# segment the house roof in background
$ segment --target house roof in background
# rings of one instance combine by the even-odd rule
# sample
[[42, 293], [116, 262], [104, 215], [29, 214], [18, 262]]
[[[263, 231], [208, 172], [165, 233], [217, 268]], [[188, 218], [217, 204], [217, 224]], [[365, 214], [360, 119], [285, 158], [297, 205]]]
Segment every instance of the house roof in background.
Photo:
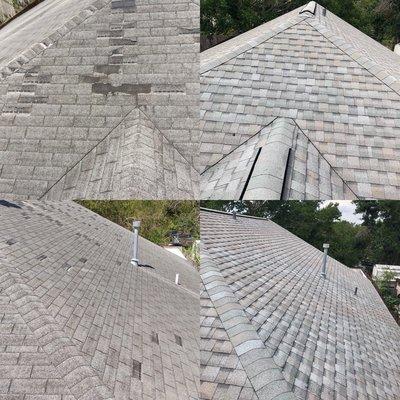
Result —
[[371, 283], [360, 269], [351, 269], [328, 256], [326, 280], [321, 276], [323, 253], [271, 221], [238, 215], [235, 220], [232, 215], [210, 210], [201, 210], [202, 264], [200, 272], [202, 281], [201, 310], [201, 398], [209, 400], [217, 398], [264, 400], [281, 399], [394, 399], [400, 396], [400, 356], [396, 350], [400, 339], [400, 329]]
[[[158, 399], [171, 397], [193, 399], [198, 399], [198, 368], [199, 354], [198, 331], [198, 274], [190, 263], [141, 238], [139, 242], [140, 262], [151, 267], [136, 268], [130, 265], [132, 233], [72, 202], [25, 202], [11, 203], [3, 200], [0, 205], [0, 317], [2, 321], [0, 357], [1, 363], [0, 396], [41, 396], [46, 400], [58, 395], [66, 399]], [[180, 274], [180, 287], [174, 283], [176, 272]]]
[[400, 266], [394, 265], [388, 265], [376, 264], [373, 269], [373, 276], [374, 278], [378, 278], [382, 276], [385, 271], [386, 273], [386, 271], [395, 273], [395, 278], [400, 278]]
[[[351, 190], [346, 193], [348, 200], [355, 195], [364, 198], [398, 198], [400, 185], [400, 57], [312, 1], [304, 8], [300, 8], [203, 52], [201, 56], [202, 112], [203, 129], [200, 154], [203, 170], [224, 162], [224, 157], [245, 143], [277, 118], [293, 119], [311, 144], [310, 149], [316, 149]], [[203, 173], [202, 198], [215, 198], [209, 191], [207, 184], [208, 175]], [[303, 190], [301, 198], [313, 198], [313, 194]], [[324, 199], [331, 199], [329, 192], [323, 191]], [[315, 174], [310, 173], [311, 180], [316, 178]]]
[[197, 197], [199, 176], [195, 168], [198, 143], [199, 78], [198, 73], [198, 4], [189, 0], [181, 0], [168, 4], [149, 4], [144, 0], [44, 0], [11, 21], [0, 30], [0, 188], [0, 196], [16, 199], [40, 199], [59, 200], [79, 198], [115, 199], [136, 197], [185, 199]]

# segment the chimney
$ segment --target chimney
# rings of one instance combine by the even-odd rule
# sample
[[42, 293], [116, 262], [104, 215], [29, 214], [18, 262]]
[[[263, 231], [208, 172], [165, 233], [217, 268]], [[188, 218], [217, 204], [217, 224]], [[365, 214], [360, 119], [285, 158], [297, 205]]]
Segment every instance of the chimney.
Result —
[[400, 43], [396, 45], [394, 49], [394, 53], [400, 56]]
[[131, 264], [135, 266], [139, 265], [138, 243], [139, 239], [139, 229], [141, 224], [140, 221], [133, 221], [133, 248]]
[[326, 244], [323, 244], [324, 252], [323, 261], [321, 277], [326, 278], [326, 268], [327, 260], [328, 250], [330, 246], [328, 246], [330, 245], [325, 243]]

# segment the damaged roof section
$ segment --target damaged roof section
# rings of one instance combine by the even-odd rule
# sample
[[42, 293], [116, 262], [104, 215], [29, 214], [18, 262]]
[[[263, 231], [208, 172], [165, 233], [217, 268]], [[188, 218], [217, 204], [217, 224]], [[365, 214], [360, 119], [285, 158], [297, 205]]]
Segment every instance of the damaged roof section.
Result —
[[349, 187], [319, 152], [294, 121], [287, 118], [277, 118], [273, 122], [222, 159], [202, 174], [202, 198], [215, 199], [255, 200], [268, 199], [275, 200], [302, 199], [357, 198]]
[[[74, 400], [91, 398], [100, 399], [141, 399], [180, 398], [198, 400], [199, 376], [199, 351], [198, 328], [199, 304], [199, 275], [191, 264], [144, 239], [139, 237], [140, 262], [153, 268], [134, 267], [131, 263], [132, 233], [72, 202], [17, 202], [14, 206], [0, 206], [0, 316], [2, 320], [0, 356], [0, 397], [8, 398], [37, 397], [45, 399], [62, 398]], [[177, 272], [180, 277], [180, 285], [174, 284]], [[175, 340], [180, 336], [180, 346]], [[13, 245], [7, 244], [12, 237]]]
[[372, 284], [361, 270], [349, 268], [328, 256], [326, 279], [322, 275], [323, 253], [276, 224], [267, 220], [206, 210], [201, 210], [202, 261], [200, 273], [203, 286], [201, 298], [201, 400], [210, 400], [218, 398], [264, 400], [321, 399], [357, 399], [392, 400], [400, 396], [400, 356], [395, 350], [400, 340], [400, 329]]
[[[201, 104], [203, 129], [200, 150], [200, 163], [203, 170], [202, 198], [232, 197], [239, 198], [242, 193], [235, 186], [238, 181], [235, 174], [231, 185], [229, 171], [225, 177], [226, 193], [217, 183], [215, 197], [207, 180], [217, 164], [222, 165], [236, 153], [243, 151], [245, 145], [277, 118], [293, 120], [309, 142], [307, 151], [312, 161], [319, 153], [320, 162], [330, 164], [320, 169], [332, 172], [322, 172], [323, 178], [331, 176], [331, 183], [309, 190], [293, 187], [287, 198], [323, 199], [342, 194], [346, 199], [365, 198], [398, 199], [400, 191], [400, 57], [338, 18], [314, 1], [300, 8], [203, 52], [201, 56]], [[307, 171], [307, 180], [314, 181], [320, 173], [314, 166]], [[276, 179], [270, 178], [268, 190], [276, 196], [277, 191]], [[340, 180], [344, 182], [342, 189], [337, 187]], [[242, 165], [236, 164], [236, 168], [242, 172]]]
[[[146, 0], [86, 0], [82, 1], [44, 0], [3, 26], [0, 33], [0, 196], [17, 199], [34, 198], [71, 199], [71, 195], [86, 196], [82, 189], [90, 179], [91, 199], [117, 199], [134, 197], [192, 199], [198, 196], [199, 173], [195, 170], [199, 140], [198, 10], [199, 6], [189, 0], [180, 0], [170, 4], [151, 4], [151, 13]], [[115, 182], [107, 162], [99, 161], [93, 164], [98, 170], [87, 171], [89, 158], [106, 147], [112, 137], [131, 121], [131, 114], [142, 113], [150, 122], [153, 139], [144, 134], [142, 152], [138, 152], [134, 141], [112, 140], [136, 157], [123, 165], [134, 178], [130, 187], [120, 186], [118, 173]], [[133, 136], [141, 132], [143, 124], [139, 124], [126, 136]], [[75, 180], [73, 186], [59, 184], [72, 176]], [[85, 173], [77, 169], [81, 163], [85, 164]], [[110, 148], [110, 158], [117, 154]], [[135, 184], [143, 177], [142, 184]], [[155, 161], [149, 166], [149, 158]]]

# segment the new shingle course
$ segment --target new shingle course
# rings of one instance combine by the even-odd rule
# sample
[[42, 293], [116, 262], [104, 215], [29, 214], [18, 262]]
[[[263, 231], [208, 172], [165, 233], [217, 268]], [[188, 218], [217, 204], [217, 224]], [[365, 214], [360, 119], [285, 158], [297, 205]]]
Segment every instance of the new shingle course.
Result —
[[[317, 5], [315, 15], [309, 12], [300, 13], [299, 9], [202, 53], [202, 141], [200, 149], [200, 160], [203, 170], [215, 164], [277, 118], [292, 118], [312, 144], [307, 154], [316, 148], [350, 189], [345, 194], [346, 198], [358, 197], [373, 198], [398, 198], [399, 188], [398, 138], [400, 131], [400, 101], [396, 71], [400, 66], [399, 58], [379, 44], [369, 46], [370, 39], [360, 40], [364, 49], [363, 53], [340, 36], [341, 26], [338, 18], [328, 13], [326, 17], [321, 15], [321, 6]], [[354, 30], [354, 38], [364, 35], [343, 23], [344, 36], [349, 38]], [[335, 32], [330, 32], [330, 24], [337, 27]], [[327, 192], [325, 197], [330, 198], [336, 193]], [[308, 193], [305, 198], [314, 198], [314, 193]], [[393, 65], [391, 70], [385, 68], [388, 63]], [[202, 197], [207, 198], [211, 194], [207, 191]], [[298, 193], [293, 193], [292, 198], [298, 198]], [[389, 61], [376, 64], [385, 58]], [[377, 45], [381, 51], [374, 50]]]
[[[400, 330], [371, 283], [360, 270], [353, 270], [328, 257], [328, 275], [326, 279], [321, 277], [322, 253], [282, 228], [270, 221], [238, 216], [235, 220], [232, 215], [203, 210], [201, 214], [202, 258], [206, 260], [205, 267], [201, 266], [201, 277], [206, 288], [218, 276], [218, 285], [210, 288], [218, 303], [207, 303], [207, 314], [219, 317], [230, 311], [218, 308], [225, 304], [245, 316], [239, 323], [249, 323], [274, 363], [259, 361], [257, 368], [266, 371], [277, 369], [296, 398], [301, 399], [317, 398], [322, 399], [342, 398], [351, 399], [367, 398], [376, 399], [394, 399], [400, 396], [400, 357], [394, 350], [400, 339]], [[204, 373], [209, 365], [207, 356], [210, 340], [207, 336], [201, 341], [202, 365], [201, 386], [217, 383]], [[272, 399], [274, 390], [257, 393], [259, 399]], [[228, 336], [231, 345], [235, 348], [235, 342]], [[214, 361], [213, 367], [218, 368], [218, 363]], [[225, 397], [222, 392], [216, 399]], [[214, 270], [210, 275], [210, 264]], [[280, 383], [275, 390], [281, 388]]]
[[[131, 233], [75, 204], [67, 202], [40, 202], [34, 203], [19, 203], [21, 208], [1, 206], [0, 262], [1, 282], [12, 306], [16, 308], [21, 316], [17, 321], [31, 331], [30, 341], [25, 343], [42, 351], [60, 384], [60, 394], [72, 396], [67, 400], [89, 396], [90, 391], [102, 390], [93, 398], [103, 398], [124, 399], [138, 399], [197, 398], [199, 389], [198, 376], [199, 349], [198, 336], [198, 275], [188, 263], [145, 240], [140, 238], [140, 257], [142, 262], [153, 267], [134, 268], [130, 263], [131, 253]], [[26, 378], [26, 394], [33, 395], [40, 386], [30, 375]], [[12, 348], [0, 347], [0, 358], [12, 357]], [[4, 332], [0, 331], [0, 341], [5, 340], [10, 329], [18, 329], [4, 324]], [[13, 283], [7, 278], [11, 268], [17, 283]], [[176, 272], [180, 274], [180, 287], [174, 284]], [[159, 344], [152, 341], [153, 331], [158, 334]], [[181, 337], [182, 345], [176, 345], [175, 334]], [[0, 394], [15, 393], [6, 387]], [[80, 368], [68, 370], [70, 363]]]
[[[134, 1], [134, 6], [124, 7], [107, 0], [76, 2], [45, 0], [4, 27], [0, 37], [7, 64], [3, 67], [0, 87], [0, 195], [20, 199], [50, 197], [49, 190], [59, 181], [76, 172], [75, 166], [90, 152], [104, 144], [130, 113], [140, 111], [145, 114], [154, 126], [155, 135], [162, 137], [162, 147], [157, 139], [144, 151], [124, 167], [125, 174], [144, 175], [135, 165], [147, 166], [149, 156], [157, 160], [158, 169], [168, 177], [160, 180], [150, 165], [146, 170], [141, 197], [162, 197], [167, 190], [170, 197], [193, 198], [197, 192], [198, 174], [195, 169], [198, 142], [199, 78], [196, 67], [198, 54], [198, 6], [188, 0], [172, 1], [157, 4], [144, 0]], [[91, 186], [92, 198], [113, 198], [132, 197], [141, 189], [140, 185], [130, 187], [130, 192], [117, 191], [118, 181], [110, 191], [112, 165], [105, 166], [99, 161], [100, 169], [93, 171], [96, 180], [87, 185], [87, 174], [77, 174], [80, 187]], [[59, 184], [53, 198], [68, 198], [83, 191]], [[29, 47], [31, 37], [35, 44], [21, 56], [19, 45]], [[152, 189], [155, 184], [162, 189], [159, 194]], [[8, 44], [11, 39], [17, 41], [14, 49]], [[41, 23], [43, 18], [52, 19], [50, 24]]]

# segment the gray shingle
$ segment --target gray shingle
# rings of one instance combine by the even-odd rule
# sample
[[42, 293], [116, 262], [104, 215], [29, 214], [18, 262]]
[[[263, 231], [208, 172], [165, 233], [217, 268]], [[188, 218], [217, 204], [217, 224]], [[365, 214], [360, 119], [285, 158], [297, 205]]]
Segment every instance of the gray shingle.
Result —
[[[199, 159], [204, 170], [217, 163], [234, 150], [243, 151], [240, 147], [277, 118], [293, 119], [309, 141], [303, 152], [306, 170], [299, 164], [294, 175], [302, 186], [307, 180], [308, 188], [305, 199], [334, 198], [341, 180], [345, 182], [347, 199], [355, 196], [370, 198], [398, 198], [400, 183], [399, 145], [398, 140], [400, 129], [400, 57], [331, 14], [322, 15], [321, 6], [317, 5], [315, 15], [310, 12], [300, 13], [299, 9], [204, 52], [201, 57], [202, 117], [203, 133]], [[226, 175], [220, 171], [218, 179], [224, 179], [225, 187], [208, 183], [209, 175], [203, 174], [202, 198], [227, 198], [233, 195], [237, 198], [238, 186], [236, 176], [229, 176], [236, 169], [243, 171], [244, 166], [233, 160]], [[329, 188], [328, 166], [319, 166], [325, 177], [324, 183], [320, 178], [320, 189], [316, 183], [318, 153], [328, 162], [335, 172], [330, 179], [332, 188]], [[268, 178], [271, 187], [268, 192], [257, 190], [256, 197], [272, 198], [276, 196], [275, 180]], [[294, 189], [289, 198], [304, 198], [304, 191]]]
[[[257, 392], [257, 399], [314, 399], [329, 400], [333, 398], [354, 399], [364, 398], [377, 399], [394, 399], [400, 396], [400, 356], [394, 350], [400, 339], [400, 330], [371, 283], [360, 270], [350, 269], [329, 257], [327, 267], [327, 279], [321, 277], [322, 252], [311, 246], [271, 221], [239, 216], [235, 219], [228, 214], [203, 210], [201, 214], [202, 262], [200, 273], [204, 287], [201, 304], [202, 319], [201, 328], [201, 387], [206, 389], [203, 399], [238, 398], [238, 389], [233, 397], [231, 385], [219, 386], [216, 371], [227, 363], [228, 357], [215, 357], [213, 351], [217, 339], [222, 340], [234, 365], [240, 360], [239, 369], [245, 373], [242, 382], [247, 378]], [[221, 316], [233, 309], [245, 316], [235, 326], [246, 326], [245, 332], [254, 332], [263, 346], [242, 354], [234, 338], [242, 335], [222, 321]], [[358, 295], [354, 295], [354, 288], [358, 287]], [[215, 397], [207, 396], [212, 391]]]
[[[199, 389], [199, 366], [198, 317], [199, 313], [198, 274], [190, 264], [145, 240], [140, 238], [140, 256], [142, 262], [155, 268], [134, 268], [131, 264], [131, 233], [72, 202], [21, 202], [12, 207], [1, 206], [0, 218], [2, 229], [0, 235], [0, 283], [2, 295], [0, 299], [0, 359], [5, 365], [6, 374], [0, 373], [0, 396], [44, 394], [46, 400], [52, 400], [52, 396], [70, 396], [62, 400], [94, 398], [136, 399], [183, 398], [196, 400]], [[174, 284], [176, 272], [180, 274], [180, 287]], [[158, 335], [158, 344], [151, 340], [154, 332]], [[176, 344], [176, 335], [182, 339], [182, 347]], [[13, 245], [7, 244], [11, 237]]]
[[[0, 31], [0, 140], [0, 188], [6, 187], [0, 194], [22, 199], [33, 198], [70, 199], [75, 196], [89, 196], [93, 198], [130, 198], [138, 196], [149, 198], [193, 198], [197, 196], [199, 176], [195, 168], [199, 138], [198, 113], [199, 107], [198, 40], [198, 6], [189, 0], [169, 1], [158, 4], [148, 0], [136, 0], [133, 8], [130, 1], [113, 3], [109, 0], [89, 0], [77, 2], [45, 0], [8, 24]], [[153, 133], [143, 132], [142, 145], [135, 147], [135, 141], [121, 142], [121, 126], [132, 121], [130, 115], [140, 112], [147, 117]], [[119, 184], [114, 162], [98, 156], [99, 148], [110, 146], [108, 153], [121, 158], [116, 141], [127, 153], [128, 163], [120, 162], [119, 171], [134, 178]], [[13, 183], [3, 170], [4, 165], [27, 168], [40, 166], [32, 153], [47, 157], [45, 165], [52, 174], [36, 168], [27, 175], [22, 169], [14, 168]], [[95, 158], [94, 169], [81, 171], [89, 156]], [[39, 48], [20, 55], [33, 43], [40, 43]], [[43, 24], [44, 15], [52, 22]]]

